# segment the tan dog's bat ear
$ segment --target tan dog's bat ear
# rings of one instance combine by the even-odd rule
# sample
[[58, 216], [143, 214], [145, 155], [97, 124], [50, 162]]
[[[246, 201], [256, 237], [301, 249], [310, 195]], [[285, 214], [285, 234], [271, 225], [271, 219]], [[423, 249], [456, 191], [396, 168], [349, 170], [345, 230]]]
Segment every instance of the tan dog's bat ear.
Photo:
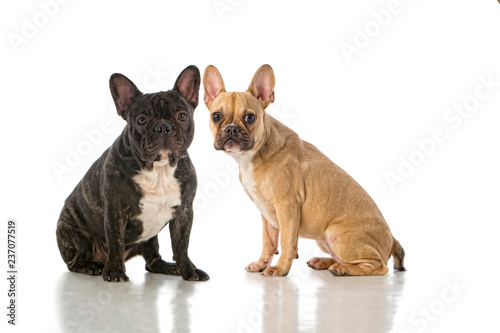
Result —
[[267, 108], [268, 105], [274, 102], [275, 97], [274, 93], [275, 79], [274, 72], [271, 66], [267, 65], [263, 65], [257, 70], [247, 91], [251, 92], [256, 98], [262, 101], [264, 108]]
[[225, 92], [225, 88], [223, 80], [219, 72], [215, 66], [210, 65], [205, 69], [203, 77], [204, 95], [204, 101], [207, 107], [210, 108], [210, 105], [221, 92]]

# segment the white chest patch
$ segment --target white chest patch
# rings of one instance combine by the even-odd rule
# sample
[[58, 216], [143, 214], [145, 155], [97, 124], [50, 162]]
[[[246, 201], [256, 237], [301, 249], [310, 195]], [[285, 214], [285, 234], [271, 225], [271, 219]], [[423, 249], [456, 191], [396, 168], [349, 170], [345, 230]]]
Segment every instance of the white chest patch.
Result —
[[144, 241], [158, 234], [166, 225], [172, 217], [174, 211], [174, 207], [181, 204], [181, 191], [179, 183], [174, 176], [175, 168], [167, 164], [168, 163], [159, 162], [154, 162], [154, 166], [152, 170], [147, 171], [143, 170], [132, 179], [143, 189], [143, 196], [139, 204], [141, 209], [141, 213], [134, 217], [142, 221], [143, 230], [138, 242]]
[[241, 155], [235, 158], [239, 165], [240, 176], [242, 185], [245, 190], [252, 199], [255, 204], [262, 215], [266, 218], [268, 222], [276, 228], [278, 228], [278, 224], [275, 220], [271, 218], [266, 206], [262, 201], [261, 197], [257, 191], [256, 186], [253, 175], [254, 168], [251, 162], [252, 155], [247, 156]]
[[251, 162], [249, 161], [242, 161], [243, 163], [239, 165], [240, 169], [239, 170], [240, 172], [241, 182], [244, 188], [249, 194], [252, 198], [253, 199], [256, 195], [255, 180], [254, 182], [253, 175], [253, 166]]

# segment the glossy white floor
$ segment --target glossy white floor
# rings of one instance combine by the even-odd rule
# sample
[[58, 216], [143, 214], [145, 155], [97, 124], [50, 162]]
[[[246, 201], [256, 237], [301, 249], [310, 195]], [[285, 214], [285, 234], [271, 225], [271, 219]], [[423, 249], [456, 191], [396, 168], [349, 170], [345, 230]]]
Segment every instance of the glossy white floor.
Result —
[[203, 331], [216, 332], [331, 332], [335, 331], [358, 332], [388, 332], [394, 327], [396, 318], [408, 303], [404, 301], [406, 287], [411, 284], [411, 278], [405, 274], [393, 274], [384, 277], [336, 279], [326, 272], [313, 272], [303, 268], [305, 262], [299, 261], [294, 273], [287, 278], [266, 279], [257, 274], [228, 273], [229, 268], [214, 273], [209, 283], [192, 283], [173, 278], [143, 273], [138, 271], [131, 275], [132, 282], [125, 284], [106, 284], [99, 279], [68, 273], [62, 274], [58, 280], [57, 293], [58, 323], [61, 330], [67, 332], [90, 332], [94, 331], [113, 332], [199, 332]]

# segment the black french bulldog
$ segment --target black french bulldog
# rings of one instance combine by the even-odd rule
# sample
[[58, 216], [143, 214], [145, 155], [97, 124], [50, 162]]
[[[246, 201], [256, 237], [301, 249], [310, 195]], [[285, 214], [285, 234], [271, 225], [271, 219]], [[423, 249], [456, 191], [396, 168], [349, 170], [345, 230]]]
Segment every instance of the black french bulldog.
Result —
[[[193, 264], [188, 256], [188, 247], [193, 218], [192, 206], [197, 186], [197, 180], [195, 170], [187, 152], [194, 135], [194, 111], [198, 103], [200, 76], [197, 66], [189, 66], [179, 76], [172, 90], [144, 95], [131, 81], [121, 74], [113, 74], [110, 79], [110, 90], [119, 115], [128, 122], [122, 133], [112, 145], [93, 165], [66, 200], [57, 225], [57, 242], [62, 257], [70, 271], [93, 275], [102, 275], [105, 281], [128, 281], [125, 272], [125, 261], [139, 254], [146, 260], [146, 271], [171, 275], [180, 275], [184, 280], [201, 281], [209, 280], [209, 276]], [[163, 261], [159, 253], [158, 234], [168, 223], [170, 231], [174, 263]]]

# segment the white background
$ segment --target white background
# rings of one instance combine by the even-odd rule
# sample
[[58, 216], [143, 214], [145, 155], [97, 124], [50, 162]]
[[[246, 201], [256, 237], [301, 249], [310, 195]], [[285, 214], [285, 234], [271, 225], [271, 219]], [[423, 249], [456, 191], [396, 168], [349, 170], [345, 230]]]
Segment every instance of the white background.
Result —
[[[49, 332], [64, 331], [64, 299], [74, 297], [63, 289], [72, 283], [56, 246], [55, 226], [64, 201], [91, 164], [117, 137], [126, 123], [116, 114], [108, 88], [108, 77], [116, 71], [125, 74], [146, 93], [170, 89], [181, 70], [194, 63], [202, 72], [209, 63], [219, 68], [229, 92], [245, 90], [258, 67], [266, 63], [274, 68], [276, 79], [276, 102], [267, 109], [352, 175], [374, 198], [405, 250], [407, 271], [398, 291], [391, 290], [393, 279], [385, 290], [398, 296], [391, 313], [374, 313], [389, 318], [380, 332], [498, 331], [498, 263], [499, 201], [500, 81], [498, 33], [500, 29], [500, 5], [494, 0], [455, 1], [399, 0], [396, 12], [377, 24], [374, 13], [387, 13], [391, 0], [326, 1], [68, 1], [64, 3], [27, 0], [2, 4], [0, 10], [2, 59], [0, 107], [2, 111], [0, 212], [2, 251], [1, 265], [6, 271], [6, 223], [15, 218], [18, 226], [18, 327], [6, 325], [7, 284], [2, 276], [0, 299], [2, 330]], [[200, 90], [200, 104], [195, 113], [196, 135], [189, 152], [199, 177], [198, 198], [190, 248], [191, 260], [213, 277], [208, 283], [188, 287], [187, 307], [177, 315], [190, 319], [191, 331], [238, 332], [238, 320], [251, 314], [254, 305], [241, 296], [263, 291], [261, 276], [247, 274], [242, 268], [260, 255], [260, 217], [231, 170], [231, 158], [213, 149], [213, 139], [208, 127], [209, 116]], [[292, 292], [302, 295], [290, 319], [294, 327], [282, 331], [331, 331], [365, 319], [365, 310], [348, 307], [350, 297], [363, 298], [363, 294], [345, 292], [361, 280], [367, 293], [378, 278], [340, 280], [324, 272], [309, 271], [297, 276], [309, 258], [318, 254], [313, 241], [299, 241], [300, 260], [295, 261], [289, 276]], [[320, 284], [324, 294], [339, 300], [333, 316], [326, 307], [307, 308], [308, 292]], [[175, 299], [159, 298], [159, 329], [173, 328]], [[144, 274], [142, 258], [127, 263], [131, 284], [140, 296], [141, 283], [150, 279]], [[472, 111], [461, 120], [445, 118], [450, 108], [470, 102]], [[427, 142], [437, 128], [445, 137], [424, 155], [416, 142]], [[441, 301], [449, 283], [459, 283], [463, 288], [450, 302]], [[435, 313], [426, 323], [412, 321], [420, 309], [431, 307]], [[163, 231], [160, 238], [162, 252], [167, 259], [171, 256], [168, 232]], [[398, 167], [405, 175], [391, 189], [386, 173], [398, 174]], [[401, 166], [401, 159], [418, 161], [411, 171]], [[348, 43], [358, 49], [348, 57], [341, 49]], [[101, 280], [95, 277], [87, 282], [88, 292]], [[487, 90], [480, 77], [497, 83]], [[170, 285], [164, 285], [162, 293], [169, 296]], [[388, 301], [386, 293], [371, 296]], [[366, 28], [372, 37], [359, 35]], [[105, 130], [99, 126], [104, 121], [110, 124]], [[85, 133], [94, 133], [93, 144]], [[54, 166], [66, 165], [63, 173]], [[80, 148], [79, 159], [71, 155]], [[48, 8], [41, 3], [58, 3]], [[482, 101], [474, 96], [481, 91]]]

